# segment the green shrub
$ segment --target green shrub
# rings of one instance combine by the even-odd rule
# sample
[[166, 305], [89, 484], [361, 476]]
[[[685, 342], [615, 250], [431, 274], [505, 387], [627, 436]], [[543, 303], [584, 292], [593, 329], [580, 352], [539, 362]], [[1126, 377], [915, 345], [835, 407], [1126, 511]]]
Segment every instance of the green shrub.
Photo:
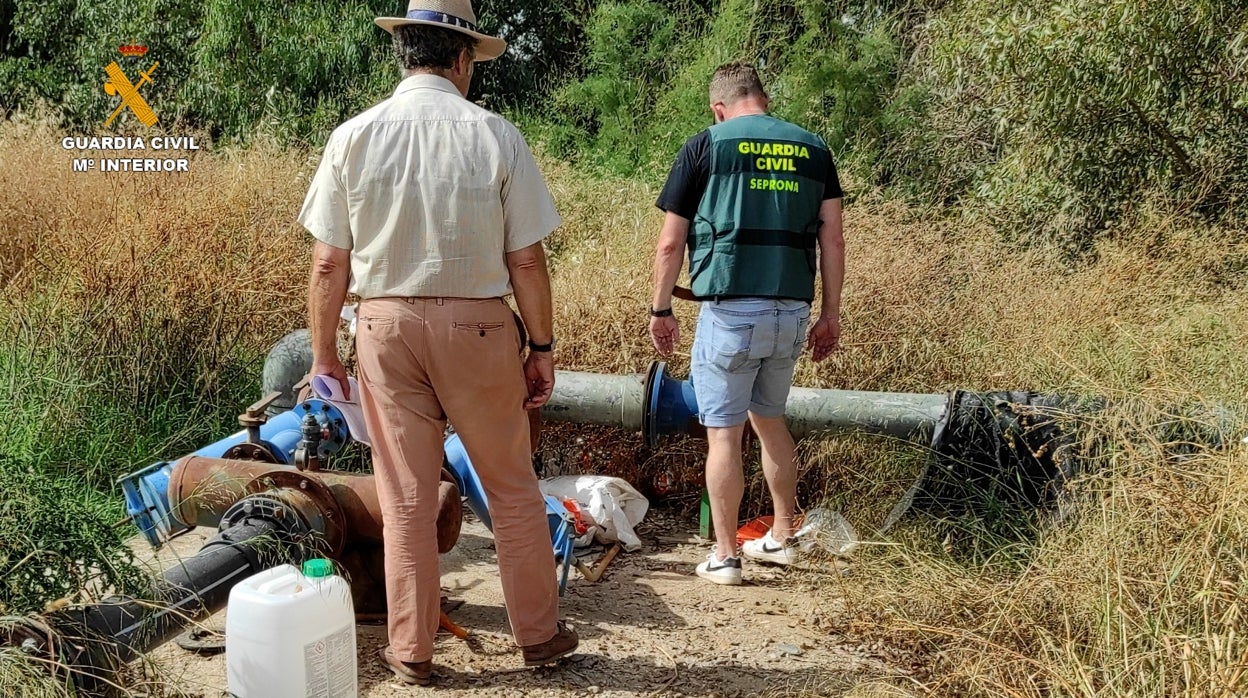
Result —
[[691, 17], [679, 15], [660, 3], [643, 0], [639, 2], [604, 3], [596, 9], [586, 25], [586, 65], [588, 73], [583, 79], [570, 83], [556, 95], [555, 101], [560, 111], [559, 120], [580, 132], [581, 137], [575, 145], [582, 148], [591, 142], [598, 161], [615, 171], [628, 170], [645, 161], [655, 143], [649, 137], [656, 120], [655, 107], [674, 72]]
[[97, 595], [111, 591], [140, 595], [149, 590], [148, 579], [134, 564], [129, 550], [122, 544], [132, 529], [114, 527], [120, 507], [105, 503], [77, 477], [50, 475], [46, 472], [22, 465], [8, 456], [0, 456], [0, 615], [15, 615], [41, 611], [49, 601], [66, 597], [80, 599], [83, 591]]
[[[660, 180], [682, 142], [711, 123], [707, 95], [708, 81], [716, 66], [740, 59], [758, 66], [773, 97], [775, 113], [823, 134], [842, 162], [869, 170], [896, 122], [885, 118], [891, 108], [901, 50], [893, 35], [895, 23], [891, 15], [845, 3], [726, 0], [709, 9], [692, 3], [635, 0], [600, 4], [586, 24], [586, 76], [565, 86], [554, 97], [560, 138], [556, 151], [564, 155], [579, 155], [617, 174], [639, 173], [650, 181]], [[870, 21], [848, 13], [856, 6]]]
[[193, 111], [193, 121], [211, 125], [216, 135], [244, 136], [257, 127], [284, 140], [324, 137], [334, 126], [387, 95], [399, 76], [389, 49], [389, 37], [372, 23], [373, 17], [391, 13], [393, 3], [387, 0], [364, 3], [288, 3], [277, 5], [216, 1], [206, 2], [198, 39], [189, 54], [193, 68], [175, 101]]
[[[1248, 187], [1248, 6], [1202, 0], [1146, 4], [1123, 1], [1062, 0], [1044, 5], [1014, 0], [563, 0], [499, 0], [479, 3], [481, 28], [508, 37], [512, 47], [502, 59], [482, 65], [471, 96], [491, 108], [510, 110], [557, 155], [620, 174], [659, 181], [683, 140], [710, 124], [705, 86], [716, 65], [738, 59], [758, 65], [775, 99], [775, 112], [824, 135], [858, 191], [877, 189], [931, 209], [957, 206], [1022, 244], [1051, 243], [1079, 255], [1106, 231], [1139, 234], [1130, 225], [1142, 209], [1234, 226], [1241, 195]], [[132, 40], [151, 46], [148, 59], [120, 59], [129, 74], [159, 59], [155, 83], [144, 90], [166, 124], [206, 128], [216, 139], [245, 139], [260, 130], [283, 141], [321, 143], [332, 127], [387, 95], [397, 80], [385, 33], [372, 26], [371, 17], [401, 9], [392, 0], [284, 4], [142, 0], [117, 6], [96, 2], [0, 0], [0, 111], [47, 105], [72, 129], [97, 130], [113, 101], [101, 90], [104, 64], [117, 58], [115, 46]]]
[[983, 84], [992, 103], [987, 115], [998, 123], [1004, 156], [981, 184], [981, 195], [990, 206], [1007, 211], [1012, 219], [1061, 239], [1067, 246], [1086, 247], [1093, 235], [1157, 197], [1177, 212], [1217, 218], [1234, 208], [1248, 185], [1248, 83], [1242, 70], [1248, 58], [1248, 8], [1238, 3], [1192, 1], [1143, 4], [1119, 0], [1100, 2], [1068, 0], [1043, 6], [995, 1], [967, 3], [965, 11], [978, 18], [980, 73], [972, 78]]

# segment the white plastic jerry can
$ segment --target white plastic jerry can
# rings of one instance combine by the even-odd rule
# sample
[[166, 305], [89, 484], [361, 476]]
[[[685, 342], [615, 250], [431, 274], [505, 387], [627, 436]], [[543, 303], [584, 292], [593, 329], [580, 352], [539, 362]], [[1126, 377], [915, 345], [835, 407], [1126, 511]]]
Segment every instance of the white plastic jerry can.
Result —
[[356, 698], [358, 692], [354, 610], [348, 581], [334, 574], [332, 561], [318, 558], [305, 562], [302, 571], [291, 565], [284, 565], [259, 573], [239, 583], [231, 590], [227, 607], [226, 636], [227, 687], [230, 694], [239, 698]]

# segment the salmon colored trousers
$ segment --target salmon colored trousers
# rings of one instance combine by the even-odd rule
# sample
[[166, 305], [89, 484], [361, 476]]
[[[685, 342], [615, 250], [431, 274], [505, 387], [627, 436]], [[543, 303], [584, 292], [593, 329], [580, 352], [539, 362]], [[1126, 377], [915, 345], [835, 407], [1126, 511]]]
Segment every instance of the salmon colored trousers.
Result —
[[523, 373], [519, 332], [511, 308], [501, 299], [384, 298], [364, 300], [359, 308], [357, 330], [357, 369], [383, 520], [389, 640], [396, 658], [407, 663], [431, 660], [440, 617], [440, 575], [436, 535], [439, 481], [444, 455], [444, 430], [448, 419], [460, 437], [487, 494], [504, 599], [515, 641], [523, 647], [549, 641], [557, 632], [558, 600], [553, 553], [544, 505], [531, 459], [529, 423], [523, 404], [527, 394]]

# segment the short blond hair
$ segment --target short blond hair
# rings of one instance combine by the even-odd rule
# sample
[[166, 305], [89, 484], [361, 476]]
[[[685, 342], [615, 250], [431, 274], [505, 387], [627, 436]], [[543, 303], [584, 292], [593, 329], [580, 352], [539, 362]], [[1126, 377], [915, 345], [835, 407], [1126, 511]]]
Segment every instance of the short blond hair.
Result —
[[744, 98], [751, 97], [757, 97], [768, 98], [757, 72], [754, 67], [742, 62], [734, 62], [720, 66], [715, 72], [710, 82], [709, 95], [711, 104], [722, 103], [726, 105], [731, 105]]

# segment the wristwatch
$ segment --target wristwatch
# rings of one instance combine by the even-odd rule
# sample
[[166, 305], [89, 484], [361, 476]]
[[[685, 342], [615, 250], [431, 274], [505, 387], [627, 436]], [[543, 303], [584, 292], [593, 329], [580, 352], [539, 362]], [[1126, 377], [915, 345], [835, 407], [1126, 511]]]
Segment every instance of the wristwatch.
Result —
[[555, 346], [555, 340], [553, 337], [550, 342], [546, 344], [537, 344], [531, 340], [528, 341], [528, 347], [530, 352], [552, 352]]
[[657, 318], [662, 317], [668, 317], [673, 316], [673, 309], [669, 306], [668, 308], [661, 310], [650, 309], [650, 315]]

